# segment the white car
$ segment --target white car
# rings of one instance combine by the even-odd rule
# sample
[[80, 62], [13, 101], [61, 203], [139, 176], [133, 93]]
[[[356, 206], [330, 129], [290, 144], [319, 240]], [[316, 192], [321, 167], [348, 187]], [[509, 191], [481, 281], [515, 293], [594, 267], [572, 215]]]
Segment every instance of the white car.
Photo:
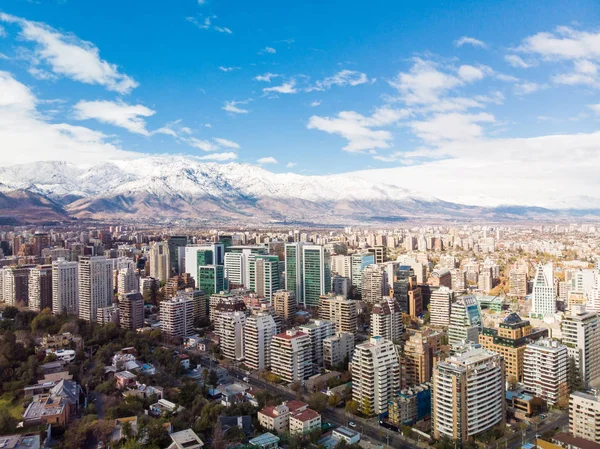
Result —
[[247, 377], [243, 377], [243, 381], [245, 382], [249, 382], [249, 377], [245, 376]]
[[353, 421], [349, 421], [351, 422], [348, 422], [348, 426], [354, 428], [356, 428], [356, 423], [353, 422]]

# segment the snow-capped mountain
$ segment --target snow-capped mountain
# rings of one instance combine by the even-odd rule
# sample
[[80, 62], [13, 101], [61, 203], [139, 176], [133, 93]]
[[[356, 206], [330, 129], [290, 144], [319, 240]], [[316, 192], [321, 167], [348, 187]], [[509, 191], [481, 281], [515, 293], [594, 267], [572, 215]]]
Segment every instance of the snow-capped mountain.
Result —
[[[0, 168], [0, 194], [16, 196], [14, 192], [27, 192], [30, 199], [37, 194], [36, 205], [47, 204], [55, 214], [61, 207], [66, 215], [78, 218], [111, 218], [228, 220], [237, 219], [260, 222], [275, 221], [305, 221], [317, 223], [376, 221], [393, 221], [409, 218], [497, 218], [494, 210], [450, 203], [381, 181], [373, 182], [350, 174], [307, 176], [289, 173], [275, 174], [257, 166], [236, 163], [222, 164], [201, 162], [191, 157], [173, 156], [161, 156], [122, 161], [112, 161], [89, 167], [81, 167], [62, 161], [48, 161]], [[36, 219], [41, 215], [36, 208]]]

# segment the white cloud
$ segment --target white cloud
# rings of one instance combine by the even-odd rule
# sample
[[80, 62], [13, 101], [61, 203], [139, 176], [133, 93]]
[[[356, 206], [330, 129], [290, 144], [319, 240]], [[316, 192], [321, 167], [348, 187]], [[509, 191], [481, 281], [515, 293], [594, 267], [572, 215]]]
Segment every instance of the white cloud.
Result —
[[400, 92], [405, 103], [413, 105], [434, 103], [438, 101], [440, 97], [456, 87], [461, 85], [465, 82], [454, 75], [440, 71], [435, 63], [431, 61], [427, 61], [420, 58], [415, 58], [413, 65], [408, 73], [403, 72], [399, 73], [395, 80], [389, 83]]
[[332, 76], [316, 82], [315, 86], [308, 88], [307, 91], [322, 91], [330, 88], [334, 85], [343, 86], [355, 86], [369, 82], [369, 80], [366, 74], [361, 72], [349, 70], [343, 70]]
[[237, 114], [244, 114], [250, 112], [246, 109], [240, 108], [236, 105], [244, 104], [248, 104], [249, 100], [245, 100], [243, 101], [226, 101], [223, 106], [222, 109], [228, 112], [234, 113]]
[[271, 79], [280, 75], [268, 72], [262, 75], [259, 75], [254, 78], [254, 80], [264, 82], [271, 82]]
[[224, 72], [230, 72], [235, 70], [239, 70], [241, 68], [239, 67], [228, 67], [220, 66], [219, 69], [220, 70]]
[[530, 68], [535, 66], [536, 64], [533, 62], [526, 62], [524, 59], [517, 55], [511, 54], [507, 54], [504, 58], [507, 63], [512, 66], [516, 68]]
[[257, 163], [262, 165], [269, 164], [276, 164], [279, 162], [273, 157], [262, 157], [257, 160]]
[[297, 164], [294, 162], [289, 162], [286, 164], [286, 168], [292, 168], [296, 166]]
[[226, 27], [217, 26], [212, 23], [212, 20], [216, 18], [216, 16], [199, 16], [197, 17], [189, 16], [184, 19], [193, 24], [198, 28], [204, 30], [209, 30], [211, 29], [221, 33], [229, 34], [233, 34], [232, 30]]
[[44, 71], [47, 67], [55, 76], [64, 76], [83, 83], [101, 85], [109, 90], [125, 94], [139, 85], [134, 79], [124, 74], [120, 73], [118, 67], [100, 58], [99, 49], [89, 42], [81, 40], [72, 34], [62, 34], [45, 24], [31, 21], [0, 12], [0, 20], [9, 23], [13, 23], [21, 26], [20, 39], [36, 43], [32, 54], [28, 58], [34, 69], [32, 73], [42, 73], [39, 68], [41, 64]]
[[600, 104], [591, 104], [587, 106], [597, 114], [600, 114]]
[[466, 44], [476, 47], [485, 48], [487, 48], [487, 45], [482, 41], [475, 38], [470, 37], [466, 36], [462, 36], [453, 43], [457, 47], [461, 47]]
[[548, 87], [547, 85], [535, 83], [536, 82], [522, 82], [524, 83], [519, 83], [514, 86], [515, 90], [515, 94], [520, 95], [525, 95], [539, 91]]
[[[600, 165], [600, 132], [589, 133], [553, 135], [528, 138], [455, 140], [441, 143], [427, 152], [405, 152], [404, 157], [408, 159], [422, 155], [434, 159], [415, 166], [364, 171], [351, 173], [354, 178], [363, 178], [378, 182], [383, 178], [389, 183], [401, 186], [417, 186], [420, 191], [448, 201], [489, 206], [508, 204], [533, 205], [544, 207], [577, 207], [583, 196], [595, 196], [600, 190], [600, 179], [597, 175], [597, 169]], [[535, 161], [535, 170], [531, 169], [531, 161]], [[570, 155], [565, 165], [565, 154]]]
[[335, 117], [326, 117], [312, 116], [309, 120], [307, 127], [309, 129], [317, 129], [332, 134], [336, 134], [348, 140], [348, 144], [342, 149], [349, 152], [361, 152], [367, 150], [379, 148], [388, 148], [393, 137], [390, 131], [378, 129], [371, 129], [392, 125], [405, 118], [410, 114], [407, 110], [401, 109], [378, 108], [369, 118], [353, 111], [345, 111], [341, 112]]
[[223, 161], [228, 161], [237, 159], [238, 155], [236, 153], [232, 152], [227, 152], [223, 153], [215, 153], [196, 158], [202, 160]]
[[113, 159], [129, 159], [144, 156], [143, 154], [123, 150], [118, 145], [108, 142], [109, 138], [102, 133], [82, 126], [75, 126], [63, 123], [49, 123], [44, 120], [36, 107], [41, 101], [36, 98], [29, 88], [16, 80], [10, 73], [0, 71], [0, 142], [2, 142], [2, 157], [0, 161], [0, 165], [7, 165], [52, 160], [63, 160], [78, 164], [92, 164]]
[[6, 37], [7, 35], [7, 33], [4, 27], [0, 26], [0, 37]]
[[276, 53], [276, 49], [272, 47], [267, 46], [258, 53], [265, 53], [274, 54]]
[[207, 122], [204, 126], [207, 128], [212, 128], [212, 125], [208, 123]]
[[240, 145], [233, 141], [227, 139], [221, 138], [213, 138], [213, 139], [219, 146], [227, 148], [235, 149], [239, 149]]
[[321, 105], [321, 100], [317, 100], [313, 101], [310, 105], [312, 107], [316, 107]]
[[204, 5], [206, 2], [206, 0], [198, 0], [198, 4], [200, 5]]
[[281, 85], [263, 89], [263, 93], [271, 93], [290, 94], [294, 94], [299, 91], [295, 88], [296, 83], [293, 79], [288, 82], [284, 83]]
[[207, 140], [203, 140], [192, 137], [191, 136], [188, 140], [187, 138], [187, 143], [191, 146], [202, 150], [207, 152], [219, 150], [219, 146]]
[[188, 135], [192, 134], [192, 130], [188, 127], [179, 125], [182, 121], [181, 119], [171, 122], [167, 123], [162, 127], [150, 133], [151, 135], [160, 134], [170, 135], [176, 139], [178, 139], [184, 135]]
[[422, 121], [414, 121], [409, 124], [415, 134], [427, 143], [433, 144], [437, 144], [444, 141], [465, 140], [472, 140], [482, 136], [483, 130], [479, 123], [492, 123], [495, 121], [494, 116], [488, 113], [470, 114], [463, 114], [454, 112], [445, 114], [437, 114], [432, 117]]
[[483, 79], [485, 75], [483, 69], [469, 65], [461, 65], [458, 70], [458, 74], [460, 78], [467, 82], [472, 82], [477, 81]]
[[73, 108], [75, 118], [79, 120], [95, 119], [102, 123], [105, 123], [124, 128], [131, 132], [147, 136], [151, 135], [146, 128], [146, 123], [143, 117], [149, 117], [155, 114], [155, 111], [142, 105], [130, 105], [123, 102], [99, 101], [85, 101], [81, 100]]

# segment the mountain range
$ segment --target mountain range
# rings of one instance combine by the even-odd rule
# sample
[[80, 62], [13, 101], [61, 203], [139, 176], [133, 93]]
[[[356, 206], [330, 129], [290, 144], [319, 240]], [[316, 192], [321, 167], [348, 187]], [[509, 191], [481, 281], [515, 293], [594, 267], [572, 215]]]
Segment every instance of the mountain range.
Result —
[[383, 182], [373, 182], [350, 173], [321, 176], [309, 176], [290, 173], [276, 174], [257, 166], [235, 163], [224, 164], [205, 162], [182, 156], [158, 156], [119, 161], [112, 161], [88, 167], [77, 166], [63, 161], [46, 161], [0, 168], [0, 224], [14, 222], [20, 223], [79, 219], [164, 221], [193, 220], [209, 224], [235, 222], [262, 224], [301, 222], [319, 224], [380, 223], [422, 219], [469, 221], [477, 220], [546, 219], [577, 217], [600, 218], [599, 209], [569, 209], [553, 210], [533, 207], [509, 206], [489, 208], [456, 204]]

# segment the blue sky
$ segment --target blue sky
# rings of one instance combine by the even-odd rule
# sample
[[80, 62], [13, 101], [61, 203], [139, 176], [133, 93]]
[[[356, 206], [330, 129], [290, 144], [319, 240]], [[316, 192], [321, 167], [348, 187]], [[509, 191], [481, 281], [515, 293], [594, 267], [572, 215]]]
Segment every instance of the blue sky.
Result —
[[539, 198], [519, 199], [524, 192], [545, 189], [550, 181], [564, 202], [575, 196], [598, 196], [598, 90], [600, 86], [600, 4], [589, 1], [511, 1], [350, 1], [254, 2], [225, 0], [125, 1], [43, 1], [3, 0], [0, 6], [0, 141], [3, 165], [42, 159], [61, 159], [83, 164], [144, 154], [178, 153], [215, 161], [260, 164], [272, 171], [320, 175], [361, 170], [360, 176], [385, 177], [392, 182], [453, 200], [471, 203], [540, 203]]

